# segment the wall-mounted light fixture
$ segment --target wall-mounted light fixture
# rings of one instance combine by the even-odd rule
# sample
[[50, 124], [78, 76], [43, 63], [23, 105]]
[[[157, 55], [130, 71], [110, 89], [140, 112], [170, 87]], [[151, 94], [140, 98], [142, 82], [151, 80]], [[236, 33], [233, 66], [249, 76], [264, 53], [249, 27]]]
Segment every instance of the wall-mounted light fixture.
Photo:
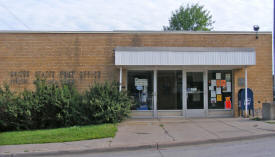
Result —
[[253, 28], [256, 33], [256, 39], [258, 39], [258, 32], [260, 28], [258, 25], [254, 25]]

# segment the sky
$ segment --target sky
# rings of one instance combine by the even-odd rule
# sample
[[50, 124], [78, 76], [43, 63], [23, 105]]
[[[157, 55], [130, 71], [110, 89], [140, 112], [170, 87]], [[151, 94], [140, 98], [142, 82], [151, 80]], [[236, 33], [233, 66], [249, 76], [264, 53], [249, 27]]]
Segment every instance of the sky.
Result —
[[168, 21], [172, 13], [182, 5], [198, 3], [210, 11], [215, 22], [213, 26], [215, 31], [253, 31], [253, 25], [260, 25], [260, 31], [272, 31], [273, 25], [273, 0], [0, 0], [0, 30], [23, 30], [46, 31], [102, 31], [125, 30], [162, 30], [163, 26], [168, 26]]

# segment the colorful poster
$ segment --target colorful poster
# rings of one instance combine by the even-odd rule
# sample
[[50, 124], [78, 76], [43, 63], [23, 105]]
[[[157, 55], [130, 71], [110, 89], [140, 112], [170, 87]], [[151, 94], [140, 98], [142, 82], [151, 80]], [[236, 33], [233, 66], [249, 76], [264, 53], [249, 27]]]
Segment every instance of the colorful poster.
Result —
[[216, 99], [216, 91], [211, 91], [211, 97], [215, 97]]
[[211, 98], [211, 103], [216, 103], [216, 98]]
[[226, 101], [230, 101], [230, 97], [225, 97]]
[[222, 95], [218, 94], [220, 95], [217, 95], [217, 101], [222, 101]]
[[221, 87], [225, 87], [226, 85], [226, 80], [221, 80]]
[[216, 94], [221, 94], [221, 87], [217, 87], [216, 90]]
[[231, 109], [231, 102], [230, 97], [225, 97], [226, 101], [225, 102], [225, 109]]
[[211, 80], [211, 86], [216, 86], [216, 80]]
[[216, 79], [221, 79], [221, 73], [216, 73]]
[[216, 80], [216, 86], [219, 87], [221, 86], [221, 80]]
[[225, 77], [226, 81], [230, 81], [231, 77], [231, 74], [226, 74]]

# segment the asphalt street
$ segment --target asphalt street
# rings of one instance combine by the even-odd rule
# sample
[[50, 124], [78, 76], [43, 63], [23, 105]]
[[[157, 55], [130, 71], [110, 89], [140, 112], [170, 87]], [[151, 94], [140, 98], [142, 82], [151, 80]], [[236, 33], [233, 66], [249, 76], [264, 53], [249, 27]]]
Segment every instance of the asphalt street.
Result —
[[[63, 157], [120, 157], [172, 157], [170, 156], [177, 157], [232, 157], [232, 156], [236, 157], [240, 156], [241, 157], [275, 157], [275, 137], [268, 137], [270, 138], [265, 138], [250, 140], [236, 141], [232, 142], [220, 143], [207, 144], [188, 146], [170, 147], [166, 148], [154, 149], [136, 150], [132, 151], [108, 152], [102, 153], [77, 154], [72, 154], [58, 155], [56, 156]], [[49, 157], [54, 157], [52, 156], [46, 156]]]

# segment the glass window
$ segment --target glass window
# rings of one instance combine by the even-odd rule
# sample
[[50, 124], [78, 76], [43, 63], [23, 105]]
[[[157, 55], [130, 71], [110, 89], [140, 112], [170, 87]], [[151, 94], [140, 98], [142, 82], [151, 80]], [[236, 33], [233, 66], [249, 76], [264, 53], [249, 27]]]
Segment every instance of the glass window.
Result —
[[127, 85], [128, 95], [129, 95], [134, 98], [135, 102], [136, 102], [134, 106], [133, 105], [132, 110], [152, 110], [153, 98], [153, 71], [128, 71], [128, 76]]
[[232, 98], [232, 71], [230, 70], [209, 70], [208, 73], [208, 108], [211, 109], [232, 109], [232, 104], [231, 106]]

